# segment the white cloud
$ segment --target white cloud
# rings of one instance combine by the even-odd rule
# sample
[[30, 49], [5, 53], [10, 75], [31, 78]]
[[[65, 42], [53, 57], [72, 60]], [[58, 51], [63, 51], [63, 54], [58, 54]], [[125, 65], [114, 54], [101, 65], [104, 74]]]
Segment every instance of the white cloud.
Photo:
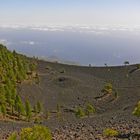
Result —
[[35, 45], [37, 43], [33, 41], [22, 41], [19, 43], [27, 45]]
[[35, 42], [34, 41], [30, 41], [29, 44], [31, 45], [35, 45]]
[[4, 44], [8, 42], [7, 41], [6, 39], [0, 39], [0, 43]]
[[[87, 33], [94, 33], [98, 35], [101, 35], [106, 34], [112, 31], [113, 32], [119, 31], [126, 32], [126, 31], [129, 32], [136, 32], [134, 33], [140, 32], [140, 26], [132, 26], [116, 25], [111, 26], [109, 25], [101, 25], [103, 26], [99, 25], [67, 25], [69, 26], [63, 25], [34, 25], [27, 26], [23, 25], [0, 25], [0, 28], [5, 28], [12, 29], [16, 30], [15, 29], [21, 30], [19, 29], [24, 29], [35, 30], [47, 32], [47, 31], [54, 32], [58, 31], [61, 32], [68, 31], [72, 32]], [[28, 44], [33, 45], [35, 44], [31, 41], [26, 44], [30, 43]]]
[[7, 45], [5, 46], [12, 44], [12, 42], [10, 42], [6, 39], [0, 39], [0, 44]]
[[46, 31], [53, 31], [51, 32], [58, 31], [66, 31], [62, 28], [58, 27], [32, 27], [29, 29], [33, 30]]

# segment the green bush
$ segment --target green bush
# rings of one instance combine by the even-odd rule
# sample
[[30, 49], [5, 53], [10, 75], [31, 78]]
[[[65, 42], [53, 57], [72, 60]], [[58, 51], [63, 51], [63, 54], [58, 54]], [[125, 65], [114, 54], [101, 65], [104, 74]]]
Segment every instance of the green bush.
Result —
[[133, 112], [133, 116], [134, 115], [138, 117], [140, 117], [140, 101], [139, 101]]
[[113, 87], [111, 83], [107, 83], [106, 85], [105, 83], [104, 89], [103, 87], [102, 92], [106, 93], [107, 94], [112, 94], [113, 90]]
[[109, 137], [117, 137], [119, 134], [120, 133], [116, 130], [110, 128], [106, 128], [103, 132], [103, 135]]
[[15, 132], [13, 133], [9, 136], [8, 140], [17, 140], [17, 133]]
[[81, 118], [87, 115], [85, 113], [84, 111], [81, 107], [77, 107], [75, 111], [75, 114], [77, 118]]
[[92, 106], [94, 105], [88, 104], [87, 103], [86, 110], [86, 115], [90, 116], [88, 115], [95, 113], [96, 111], [94, 107]]
[[23, 128], [19, 134], [18, 136], [16, 133], [14, 133], [7, 139], [10, 140], [52, 140], [52, 137], [51, 132], [47, 127], [43, 126], [35, 125], [37, 126], [35, 126], [31, 128]]

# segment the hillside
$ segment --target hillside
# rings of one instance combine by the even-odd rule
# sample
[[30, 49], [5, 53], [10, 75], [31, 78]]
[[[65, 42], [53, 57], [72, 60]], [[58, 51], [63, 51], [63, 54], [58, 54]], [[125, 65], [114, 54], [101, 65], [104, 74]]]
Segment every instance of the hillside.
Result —
[[[137, 103], [140, 99], [140, 72], [137, 65], [124, 66], [112, 67], [87, 67], [67, 65], [57, 63], [53, 63], [40, 60], [36, 60], [37, 64], [36, 72], [39, 78], [38, 81], [27, 78], [26, 75], [30, 70], [25, 70], [25, 77], [19, 82], [16, 77], [17, 92], [23, 103], [28, 100], [34, 107], [39, 100], [42, 104], [43, 109], [41, 117], [42, 119], [40, 123], [47, 126], [53, 130], [55, 139], [59, 139], [58, 135], [71, 135], [74, 137], [68, 139], [76, 139], [75, 132], [78, 136], [76, 137], [85, 137], [83, 139], [89, 139], [91, 135], [91, 139], [99, 138], [102, 134], [104, 128], [112, 127], [119, 130], [126, 134], [130, 133], [133, 129], [137, 134], [140, 130], [139, 127], [140, 119], [132, 115], [132, 113]], [[4, 136], [8, 131], [18, 130], [23, 127], [33, 125], [34, 121], [33, 118], [30, 122], [26, 122], [21, 120], [17, 121], [6, 120], [6, 123], [2, 119], [0, 123], [1, 132]], [[75, 110], [79, 108], [86, 109], [87, 104], [91, 105], [95, 108], [96, 112], [91, 115], [78, 118], [75, 115]], [[13, 53], [10, 53], [9, 59], [5, 60], [6, 65], [10, 67], [9, 61], [13, 57]], [[27, 60], [32, 62], [34, 60], [29, 58], [25, 60]], [[109, 91], [107, 91], [106, 87], [109, 87]], [[18, 64], [24, 64], [23, 61]], [[45, 120], [45, 114], [48, 117]], [[81, 134], [83, 130], [85, 133]], [[13, 67], [10, 68], [12, 71]], [[9, 76], [6, 77], [9, 79]], [[72, 131], [72, 134], [69, 132]], [[3, 75], [1, 72], [1, 76]], [[56, 131], [56, 127], [58, 130]]]

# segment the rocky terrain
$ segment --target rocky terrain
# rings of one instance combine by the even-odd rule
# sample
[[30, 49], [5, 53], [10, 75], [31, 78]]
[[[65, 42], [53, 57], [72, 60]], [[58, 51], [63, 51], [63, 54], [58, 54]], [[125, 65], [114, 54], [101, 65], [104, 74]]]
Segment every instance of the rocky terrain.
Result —
[[[132, 115], [132, 113], [137, 103], [140, 99], [140, 71], [136, 70], [136, 65], [125, 66], [111, 67], [91, 67], [73, 66], [56, 63], [52, 63], [38, 60], [38, 65], [37, 69], [39, 77], [39, 83], [32, 82], [26, 81], [22, 82], [18, 87], [18, 92], [22, 98], [23, 101], [29, 99], [33, 106], [39, 99], [42, 103], [44, 112], [49, 111], [49, 119], [40, 121], [42, 124], [48, 126], [52, 131], [53, 136], [54, 140], [91, 140], [114, 139], [140, 139], [140, 118]], [[14, 121], [10, 121], [6, 120], [0, 122], [0, 139], [4, 139], [10, 133], [16, 130], [22, 129], [20, 128], [34, 125], [34, 122], [30, 122]], [[96, 113], [88, 117], [76, 118], [73, 111], [77, 106], [84, 108], [88, 102], [96, 108]], [[104, 136], [103, 131], [107, 128], [111, 128], [119, 131], [119, 136], [116, 138], [109, 138]], [[115, 92], [111, 95], [105, 96], [102, 91], [106, 83], [111, 83]], [[61, 115], [62, 116], [58, 117], [56, 112], [58, 104], [61, 111]], [[117, 97], [113, 98], [115, 93], [117, 93]]]

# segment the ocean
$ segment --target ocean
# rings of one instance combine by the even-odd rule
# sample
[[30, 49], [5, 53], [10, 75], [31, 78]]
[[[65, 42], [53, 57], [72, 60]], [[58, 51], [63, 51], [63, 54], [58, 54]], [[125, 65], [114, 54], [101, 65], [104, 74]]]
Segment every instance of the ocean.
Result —
[[29, 56], [35, 56], [41, 58], [39, 59], [44, 59], [58, 61], [66, 63], [83, 65], [102, 66], [105, 64], [110, 65], [123, 65], [124, 61], [128, 61], [132, 64], [136, 63], [140, 63], [140, 29], [136, 28], [114, 27], [116, 28], [98, 27], [90, 27], [86, 26], [80, 27], [74, 27], [70, 26], [66, 27], [57, 26], [41, 27], [22, 27], [16, 26], [12, 27], [6, 26], [2, 26], [0, 29], [0, 42], [4, 44], [11, 50], [15, 50], [20, 53], [25, 54]]

